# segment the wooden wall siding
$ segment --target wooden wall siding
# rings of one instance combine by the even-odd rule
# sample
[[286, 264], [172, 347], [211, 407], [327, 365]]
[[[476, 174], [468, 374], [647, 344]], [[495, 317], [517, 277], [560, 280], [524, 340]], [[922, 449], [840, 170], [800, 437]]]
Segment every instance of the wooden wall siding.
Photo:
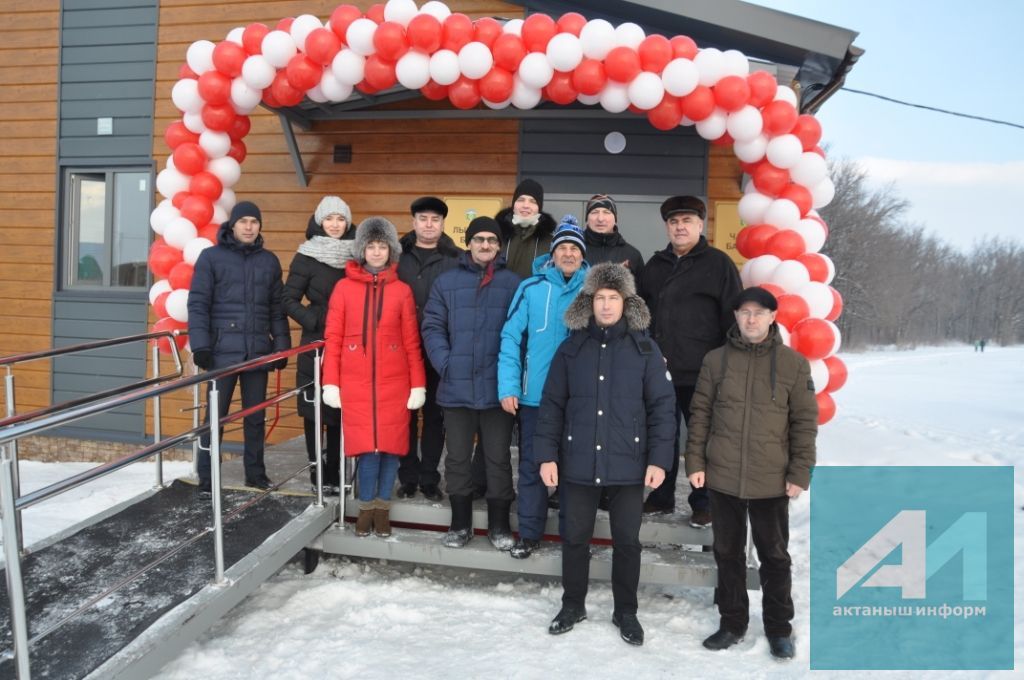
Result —
[[[709, 207], [708, 222], [706, 230], [708, 238], [715, 245], [716, 243], [714, 206], [716, 201], [738, 201], [743, 195], [740, 186], [740, 179], [743, 173], [738, 160], [730, 147], [724, 147], [709, 145], [708, 172], [707, 184], [708, 188]], [[724, 244], [718, 246], [724, 249]]]
[[[58, 40], [61, 3], [57, 0], [39, 0], [29, 3], [5, 2], [0, 30], [0, 156], [0, 356], [43, 349], [51, 345], [51, 313], [53, 282], [54, 216], [56, 183]], [[41, 361], [16, 367], [17, 407], [21, 412], [50, 404], [50, 362]]]

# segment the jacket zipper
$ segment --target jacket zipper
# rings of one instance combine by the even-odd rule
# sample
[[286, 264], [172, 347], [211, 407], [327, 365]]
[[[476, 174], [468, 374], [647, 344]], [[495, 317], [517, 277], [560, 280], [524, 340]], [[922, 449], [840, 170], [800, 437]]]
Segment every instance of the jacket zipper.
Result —
[[373, 286], [372, 290], [370, 315], [371, 333], [371, 390], [372, 410], [373, 440], [374, 452], [378, 453], [377, 394], [376, 374], [377, 352], [377, 320], [375, 311], [377, 306], [378, 284], [378, 276], [375, 272], [373, 276]]

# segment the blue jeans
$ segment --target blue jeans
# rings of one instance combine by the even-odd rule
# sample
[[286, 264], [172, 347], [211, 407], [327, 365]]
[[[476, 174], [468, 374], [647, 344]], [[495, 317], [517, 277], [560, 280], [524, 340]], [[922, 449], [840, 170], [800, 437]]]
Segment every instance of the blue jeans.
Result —
[[358, 496], [360, 501], [368, 502], [378, 498], [385, 500], [390, 500], [399, 464], [399, 455], [384, 453], [365, 453], [358, 456], [357, 476], [358, 480]]
[[541, 482], [539, 474], [539, 465], [534, 456], [533, 442], [539, 410], [535, 407], [521, 405], [519, 409], [519, 473], [517, 495], [519, 530], [521, 538], [539, 540], [543, 537], [548, 511], [547, 503], [548, 499], [547, 487]]

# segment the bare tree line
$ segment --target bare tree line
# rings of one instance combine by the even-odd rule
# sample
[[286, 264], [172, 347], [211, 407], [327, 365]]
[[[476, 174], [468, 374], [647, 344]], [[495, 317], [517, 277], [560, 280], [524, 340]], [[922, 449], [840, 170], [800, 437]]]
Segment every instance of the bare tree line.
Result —
[[844, 312], [837, 322], [842, 333], [844, 349], [855, 349], [870, 345], [894, 345], [904, 347], [953, 341], [973, 343], [983, 339], [1005, 345], [1024, 342], [1024, 248], [1019, 242], [993, 238], [982, 241], [966, 254], [925, 233], [924, 227], [907, 224], [905, 217], [909, 205], [892, 184], [880, 189], [872, 186], [866, 171], [851, 160], [832, 162], [832, 177], [836, 186], [835, 198], [821, 213], [831, 230], [824, 250], [834, 261], [837, 272], [833, 285], [844, 298]]

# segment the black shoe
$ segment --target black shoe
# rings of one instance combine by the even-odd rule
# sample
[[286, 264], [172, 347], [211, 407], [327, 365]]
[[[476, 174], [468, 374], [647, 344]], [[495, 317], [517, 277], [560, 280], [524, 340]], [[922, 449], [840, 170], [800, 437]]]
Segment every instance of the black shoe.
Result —
[[323, 492], [325, 496], [330, 497], [336, 497], [340, 496], [340, 486], [333, 484], [324, 484], [323, 488]]
[[196, 497], [200, 500], [208, 500], [212, 499], [212, 487], [210, 481], [200, 481], [196, 489]]
[[674, 512], [674, 505], [662, 505], [649, 500], [644, 502], [643, 507], [643, 514], [670, 514]]
[[706, 510], [694, 510], [689, 521], [690, 526], [699, 529], [707, 529], [711, 527], [712, 521], [710, 511]]
[[443, 541], [445, 546], [451, 548], [462, 548], [473, 538], [473, 518], [472, 499], [468, 496], [448, 496], [452, 511], [450, 527]]
[[771, 655], [776, 658], [781, 659], [790, 659], [794, 657], [795, 653], [795, 647], [791, 636], [785, 637], [768, 637]]
[[417, 485], [414, 481], [400, 484], [396, 493], [397, 497], [403, 499], [413, 498], [416, 495]]
[[511, 558], [520, 559], [524, 559], [529, 557], [533, 552], [539, 548], [540, 542], [537, 540], [525, 538], [520, 538], [513, 546], [510, 551]]
[[273, 487], [273, 482], [264, 474], [254, 478], [247, 478], [245, 482], [246, 486], [262, 490], [267, 490]]
[[550, 509], [559, 509], [560, 505], [559, 493], [556, 488], [555, 492], [548, 496], [547, 503], [547, 507]]
[[502, 551], [510, 550], [516, 544], [510, 525], [510, 501], [497, 499], [488, 499], [488, 538], [495, 549]]
[[425, 498], [432, 501], [439, 502], [444, 500], [444, 495], [439, 489], [437, 484], [422, 484], [420, 487], [420, 491]]
[[613, 624], [619, 628], [621, 638], [629, 644], [639, 646], [643, 645], [644, 639], [644, 631], [635, 614], [623, 614], [613, 613], [612, 620]]
[[714, 651], [723, 650], [733, 646], [743, 640], [743, 634], [738, 635], [721, 627], [720, 629], [703, 641], [703, 646], [708, 649]]
[[549, 626], [548, 632], [553, 635], [559, 635], [572, 630], [575, 624], [587, 619], [587, 613], [585, 608], [579, 609], [572, 607], [563, 606]]

